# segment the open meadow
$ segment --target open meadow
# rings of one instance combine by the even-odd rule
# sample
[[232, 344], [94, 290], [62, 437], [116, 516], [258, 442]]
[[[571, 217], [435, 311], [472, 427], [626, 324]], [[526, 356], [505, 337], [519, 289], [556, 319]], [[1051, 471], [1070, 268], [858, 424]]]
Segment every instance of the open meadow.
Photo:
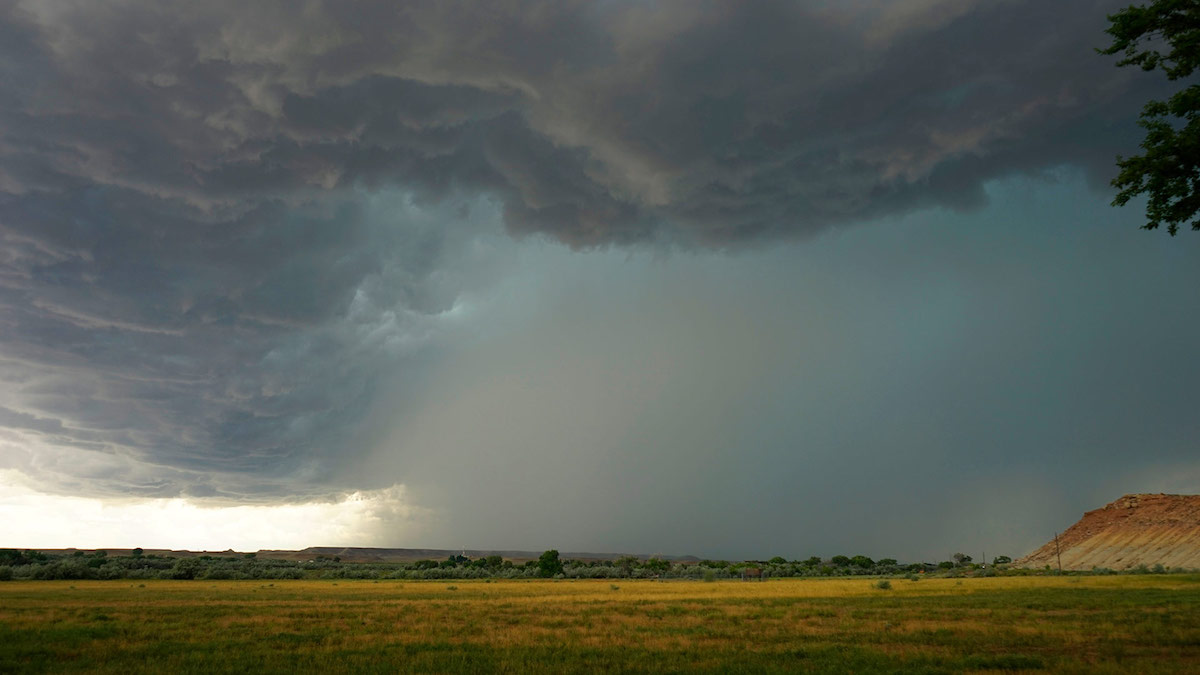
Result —
[[791, 579], [762, 582], [562, 581], [137, 581], [12, 582], [0, 584], [0, 672], [429, 672], [681, 671], [940, 672], [1041, 671], [1077, 673], [1133, 672], [1200, 673], [1200, 575], [1142, 575], [891, 580], [889, 590], [868, 579]]

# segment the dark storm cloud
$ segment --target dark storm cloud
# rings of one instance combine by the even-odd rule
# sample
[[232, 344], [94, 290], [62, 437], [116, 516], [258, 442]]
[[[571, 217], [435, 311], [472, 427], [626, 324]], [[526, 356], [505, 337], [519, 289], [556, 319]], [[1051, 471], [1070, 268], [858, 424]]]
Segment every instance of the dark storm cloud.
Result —
[[978, 203], [981, 183], [1000, 174], [1073, 162], [1107, 172], [1112, 153], [1129, 147], [1127, 134], [1116, 134], [1139, 101], [1128, 95], [1127, 74], [1094, 53], [1112, 2], [1006, 2], [942, 3], [860, 3], [836, 7], [791, 2], [661, 3], [308, 3], [303, 9], [266, 5], [238, 12], [225, 4], [61, 7], [49, 2], [11, 6], [8, 15], [5, 173], [9, 192], [100, 182], [209, 208], [349, 185], [397, 185], [441, 194], [452, 188], [491, 191], [504, 200], [510, 229], [546, 232], [578, 245], [662, 238], [722, 245], [766, 233], [791, 235], [918, 205]]
[[937, 204], [963, 208], [981, 205], [985, 180], [1074, 162], [1101, 176], [1117, 151], [1129, 149], [1129, 121], [1144, 92], [1131, 92], [1127, 75], [1093, 53], [1112, 2], [877, 3], [505, 2], [118, 3], [10, 2], [0, 3], [0, 355], [5, 382], [0, 423], [18, 436], [3, 445], [5, 462], [62, 489], [108, 494], [262, 497], [315, 494], [329, 488], [328, 468], [347, 458], [350, 431], [371, 403], [379, 374], [406, 367], [473, 276], [466, 244], [485, 226], [465, 208], [494, 199], [511, 233], [543, 233], [573, 246], [659, 244], [723, 247], [810, 234], [835, 225]]

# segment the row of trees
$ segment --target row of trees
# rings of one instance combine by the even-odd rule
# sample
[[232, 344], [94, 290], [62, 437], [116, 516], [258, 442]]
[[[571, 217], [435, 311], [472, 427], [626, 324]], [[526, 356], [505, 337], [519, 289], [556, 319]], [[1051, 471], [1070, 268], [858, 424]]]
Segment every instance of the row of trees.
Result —
[[[682, 578], [705, 579], [738, 578], [746, 568], [756, 568], [769, 577], [879, 575], [931, 572], [974, 567], [970, 557], [959, 553], [952, 562], [901, 564], [893, 558], [874, 560], [864, 555], [790, 560], [778, 556], [766, 561], [733, 562], [720, 560], [680, 563], [654, 557], [647, 559], [630, 556], [601, 561], [563, 560], [557, 550], [547, 550], [537, 559], [518, 563], [495, 554], [474, 559], [459, 554], [443, 560], [423, 560], [401, 563], [345, 563], [335, 556], [303, 561], [261, 559], [252, 554], [224, 556], [169, 557], [136, 553], [128, 556], [109, 556], [103, 551], [57, 555], [0, 548], [0, 579], [265, 579], [310, 578], [405, 579], [538, 578]], [[1008, 562], [1003, 556], [996, 562]]]

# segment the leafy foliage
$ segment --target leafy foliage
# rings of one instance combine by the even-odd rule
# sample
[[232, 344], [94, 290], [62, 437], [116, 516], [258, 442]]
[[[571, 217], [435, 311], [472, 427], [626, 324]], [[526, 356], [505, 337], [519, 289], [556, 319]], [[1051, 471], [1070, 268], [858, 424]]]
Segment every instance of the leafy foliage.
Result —
[[[1152, 100], [1144, 106], [1139, 123], [1147, 132], [1141, 146], [1145, 153], [1126, 158], [1118, 157], [1119, 175], [1111, 182], [1119, 191], [1113, 202], [1113, 206], [1123, 206], [1132, 198], [1143, 193], [1148, 196], [1146, 229], [1155, 229], [1164, 224], [1173, 237], [1181, 224], [1189, 222], [1193, 230], [1200, 230], [1200, 112], [1200, 84], [1192, 84], [1164, 101]], [[1122, 54], [1117, 66], [1135, 65], [1147, 72], [1161, 68], [1171, 82], [1191, 76], [1200, 64], [1200, 0], [1157, 0], [1148, 5], [1130, 6], [1108, 17], [1110, 25], [1106, 32], [1114, 39], [1109, 47], [1098, 52], [1108, 55]]]
[[[694, 563], [674, 562], [660, 558], [640, 559], [631, 555], [612, 560], [563, 560], [556, 550], [545, 551], [539, 558], [516, 564], [497, 555], [469, 559], [465, 556], [453, 556], [453, 560], [422, 560], [403, 562], [349, 562], [322, 555], [306, 561], [261, 557], [249, 558], [239, 553], [222, 556], [105, 555], [103, 551], [65, 554], [0, 549], [0, 580], [152, 579], [167, 580], [280, 580], [285, 579], [440, 580], [565, 578], [570, 579], [687, 579], [713, 581], [741, 579], [743, 568], [758, 568], [767, 579], [802, 577], [897, 576], [916, 580], [918, 574], [935, 573], [939, 576], [985, 576], [995, 574], [992, 567], [977, 569], [947, 561], [939, 565], [921, 562], [901, 564], [890, 558], [880, 559], [870, 566], [861, 566], [870, 558], [838, 556], [823, 565], [818, 557], [800, 561], [781, 560], [732, 562], [707, 560]], [[1163, 573], [1168, 570], [1144, 567], [1131, 573]], [[1004, 574], [1028, 574], [1030, 570], [1006, 570]], [[1095, 573], [1112, 574], [1111, 569]], [[1172, 574], [1185, 571], [1172, 569]]]
[[538, 564], [539, 576], [546, 578], [553, 577], [563, 573], [563, 563], [560, 559], [558, 550], [552, 549], [542, 553], [539, 559]]

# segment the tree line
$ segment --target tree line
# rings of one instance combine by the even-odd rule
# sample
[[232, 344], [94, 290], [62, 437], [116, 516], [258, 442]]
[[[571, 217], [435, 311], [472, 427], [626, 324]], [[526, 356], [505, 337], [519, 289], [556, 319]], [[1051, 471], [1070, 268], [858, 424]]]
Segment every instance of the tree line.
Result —
[[[704, 560], [697, 562], [677, 562], [655, 557], [624, 556], [613, 560], [570, 560], [561, 558], [557, 550], [547, 550], [537, 559], [517, 562], [494, 555], [475, 558], [455, 554], [444, 560], [420, 560], [408, 562], [346, 562], [335, 556], [319, 556], [303, 561], [260, 558], [253, 554], [178, 557], [144, 554], [139, 548], [126, 556], [109, 555], [104, 551], [53, 554], [29, 550], [0, 549], [0, 581], [16, 579], [343, 579], [521, 579], [544, 578], [577, 579], [687, 579], [710, 580], [740, 578], [745, 570], [759, 570], [767, 578], [979, 572], [990, 567], [974, 563], [970, 555], [956, 554], [953, 559], [939, 563], [902, 563], [890, 558], [875, 560], [863, 555], [788, 560], [780, 555], [765, 561]], [[1001, 555], [992, 561], [1001, 566], [1012, 561]]]

